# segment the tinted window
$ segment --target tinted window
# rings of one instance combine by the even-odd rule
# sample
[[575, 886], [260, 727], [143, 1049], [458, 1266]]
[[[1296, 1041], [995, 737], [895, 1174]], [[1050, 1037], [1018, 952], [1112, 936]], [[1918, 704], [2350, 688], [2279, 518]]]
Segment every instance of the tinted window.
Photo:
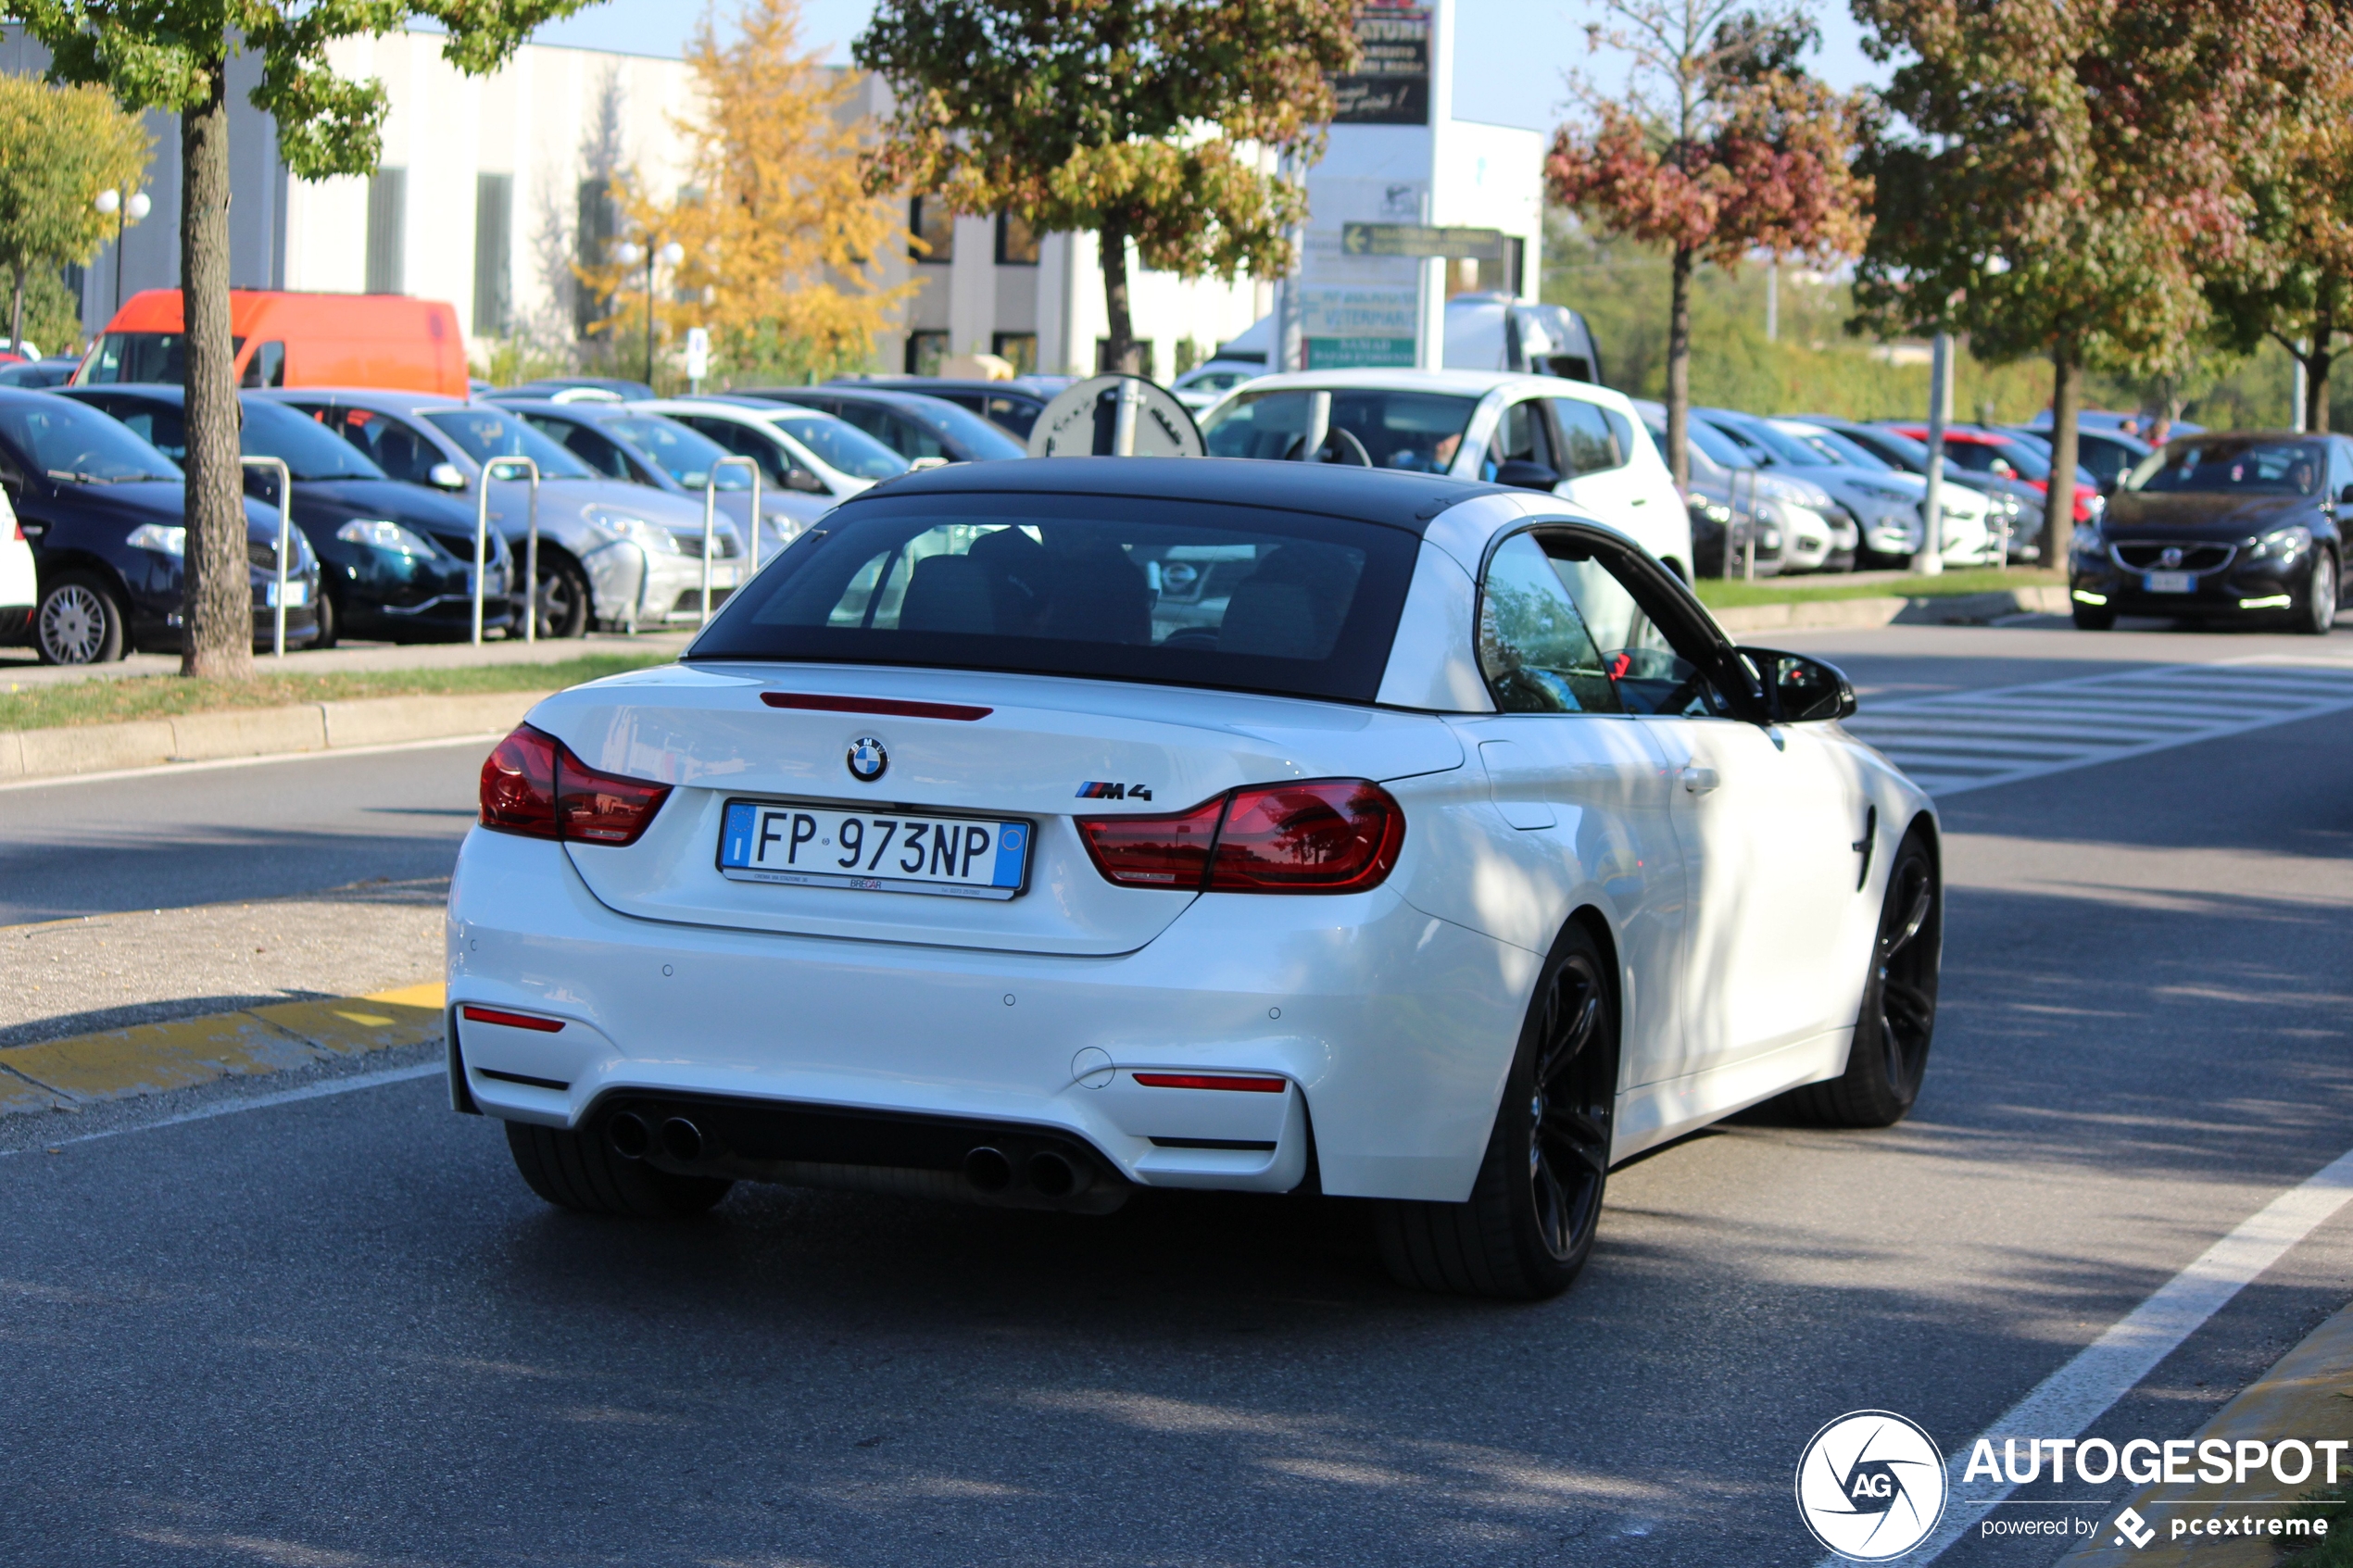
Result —
[[[798, 466], [782, 446], [748, 426], [707, 416], [677, 414], [669, 416], [733, 454], [751, 458], [760, 468], [763, 484], [781, 487]], [[735, 481], [728, 488], [744, 488], [744, 477], [738, 468], [724, 471], [723, 478]]]
[[1026, 400], [1000, 395], [987, 396], [980, 411], [988, 421], [1001, 428], [1019, 440], [1026, 441], [1042, 408], [1041, 405]]
[[688, 657], [783, 659], [1013, 671], [1254, 690], [1369, 702], [1378, 691], [1418, 542], [1404, 531], [1242, 508], [1144, 499], [1006, 495], [895, 496], [851, 501], [732, 599]]
[[2005, 465], [2009, 473], [2030, 480], [2046, 480], [2050, 470], [2047, 458], [2021, 442], [1992, 442], [1947, 434], [1945, 445], [1946, 458], [1968, 471], [2003, 473]]
[[[648, 458], [685, 487], [699, 490], [711, 483], [712, 464], [728, 453], [710, 437], [667, 419], [642, 417], [604, 421], [601, 428], [628, 442], [641, 457]], [[749, 488], [750, 480], [738, 464], [717, 470], [717, 489], [742, 490]]]
[[595, 475], [575, 458], [514, 415], [474, 408], [431, 412], [424, 418], [480, 465], [496, 457], [527, 457], [534, 460], [543, 478], [589, 478]]
[[[1470, 396], [1371, 389], [1348, 389], [1330, 392], [1329, 428], [1353, 438], [1373, 466], [1427, 472], [1445, 472], [1453, 460], [1478, 401]], [[1202, 428], [1212, 456], [1283, 459], [1300, 456], [1308, 424], [1311, 394], [1303, 390], [1239, 394]], [[1345, 448], [1336, 436], [1327, 449]]]
[[881, 480], [908, 470], [908, 460], [856, 426], [813, 411], [806, 415], [786, 416], [773, 422], [838, 472], [862, 479]]
[[275, 457], [284, 461], [295, 480], [384, 479], [387, 473], [348, 441], [338, 439], [316, 421], [284, 406], [257, 399], [244, 402], [240, 450], [246, 456]]
[[184, 461], [187, 446], [182, 409], [176, 405], [129, 398], [86, 399], [177, 463]]
[[[1026, 458], [1026, 447], [979, 416], [950, 403], [939, 402], [923, 409], [919, 422], [936, 427], [947, 440], [963, 449], [962, 456], [972, 460], [992, 460]], [[924, 437], [938, 448], [937, 455], [954, 456], [939, 445], [940, 436], [926, 431]]]
[[35, 468], [61, 483], [107, 483], [148, 479], [181, 479], [181, 470], [170, 458], [106, 413], [62, 397], [44, 397], [36, 402], [29, 400], [0, 403], [0, 433]]
[[[184, 336], [178, 332], [109, 332], [102, 335], [90, 363], [85, 383], [180, 383], [184, 382]], [[242, 350], [244, 338], [232, 338], [232, 357]]]
[[1510, 712], [1667, 714], [1697, 717], [1720, 716], [1729, 710], [1692, 658], [1679, 652], [1626, 581], [1620, 581], [1611, 553], [1572, 534], [1524, 533], [1506, 541], [1491, 558], [1480, 601], [1480, 659], [1499, 709]]
[[1793, 437], [1818, 453], [1823, 461], [1876, 472], [1895, 471], [1894, 466], [1875, 453], [1832, 431], [1816, 430]]
[[1567, 474], [1584, 474], [1617, 468], [1627, 460], [1618, 438], [1599, 406], [1578, 399], [1556, 398], [1549, 401], [1562, 435]]
[[2191, 438], [2173, 442], [2142, 461], [2123, 483], [2126, 489], [2157, 493], [2281, 494], [2309, 495], [2317, 494], [2326, 466], [2322, 444], [2315, 441]]
[[1761, 455], [1768, 464], [1776, 463], [1800, 467], [1820, 466], [1822, 458], [1795, 439], [1760, 422], [1727, 420], [1718, 425], [1745, 448]]
[[1541, 405], [1533, 400], [1511, 405], [1504, 411], [1489, 459], [1484, 468], [1484, 477], [1492, 479], [1498, 464], [1506, 461], [1520, 461], [1533, 463], [1556, 471], [1563, 471], [1555, 461]]

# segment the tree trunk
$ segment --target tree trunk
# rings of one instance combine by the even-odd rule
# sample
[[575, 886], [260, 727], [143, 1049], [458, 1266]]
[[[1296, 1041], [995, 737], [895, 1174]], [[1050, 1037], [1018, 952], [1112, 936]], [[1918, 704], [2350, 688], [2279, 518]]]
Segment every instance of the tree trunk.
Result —
[[23, 306], [26, 272], [23, 265], [19, 264], [13, 269], [13, 282], [11, 325], [9, 345], [11, 350], [21, 355]]
[[2331, 343], [2335, 330], [2331, 304], [2324, 298], [2315, 319], [2311, 348], [2304, 362], [2303, 371], [2306, 377], [2306, 429], [2312, 433], [2326, 433], [2330, 428], [2329, 395], [2328, 388], [2333, 358]]
[[[1690, 408], [1689, 363], [1691, 337], [1690, 299], [1694, 254], [1688, 248], [1680, 246], [1673, 252], [1667, 370], [1667, 458], [1675, 485], [1688, 494], [1690, 472], [1688, 440]], [[1727, 550], [1732, 547], [1728, 534]]]
[[230, 196], [225, 62], [215, 61], [208, 100], [182, 112], [181, 255], [185, 381], [185, 558], [182, 675], [245, 679], [253, 675], [253, 607], [238, 440], [240, 414], [233, 377], [230, 308], [228, 205]]
[[2047, 488], [2041, 564], [2046, 569], [2065, 569], [2069, 560], [2076, 495], [2075, 472], [2079, 452], [2078, 427], [2082, 370], [2070, 342], [2062, 339], [2053, 351], [2055, 376], [2051, 436], [2052, 464]]
[[1134, 340], [1126, 252], [1126, 230], [1117, 220], [1107, 220], [1100, 233], [1101, 266], [1105, 283], [1108, 323], [1108, 343], [1101, 370], [1137, 375], [1143, 374], [1140, 347]]

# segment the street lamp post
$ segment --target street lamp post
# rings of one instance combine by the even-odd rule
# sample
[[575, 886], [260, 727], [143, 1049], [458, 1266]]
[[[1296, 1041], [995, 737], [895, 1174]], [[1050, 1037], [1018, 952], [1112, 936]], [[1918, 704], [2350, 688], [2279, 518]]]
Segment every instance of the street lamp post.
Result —
[[100, 214], [118, 216], [118, 235], [116, 248], [116, 289], [114, 306], [118, 311], [122, 307], [123, 242], [128, 221], [143, 220], [151, 209], [150, 198], [143, 192], [132, 193], [126, 201], [120, 191], [110, 188], [97, 194], [94, 205]]
[[624, 266], [633, 266], [642, 258], [646, 269], [646, 315], [645, 381], [648, 388], [653, 385], [655, 342], [654, 303], [655, 270], [657, 261], [675, 268], [684, 259], [683, 245], [673, 241], [658, 246], [641, 246], [632, 242], [624, 242], [616, 247], [615, 257]]

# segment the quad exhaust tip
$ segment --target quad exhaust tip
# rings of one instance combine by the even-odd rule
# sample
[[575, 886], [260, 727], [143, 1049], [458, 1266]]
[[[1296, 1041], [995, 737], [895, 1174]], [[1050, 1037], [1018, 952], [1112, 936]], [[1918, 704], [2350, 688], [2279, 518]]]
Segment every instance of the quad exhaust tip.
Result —
[[676, 1160], [689, 1162], [699, 1159], [704, 1151], [704, 1139], [699, 1130], [692, 1122], [681, 1117], [673, 1117], [665, 1121], [661, 1127], [661, 1139], [664, 1152]]
[[1042, 1151], [1033, 1155], [1027, 1163], [1026, 1171], [1031, 1186], [1041, 1195], [1050, 1198], [1061, 1198], [1068, 1195], [1078, 1186], [1078, 1173], [1063, 1156], [1051, 1151]]
[[612, 1118], [608, 1129], [608, 1139], [615, 1152], [627, 1159], [640, 1159], [651, 1149], [652, 1130], [643, 1118], [633, 1112], [622, 1112]]
[[1012, 1162], [1003, 1153], [993, 1148], [983, 1146], [969, 1150], [964, 1161], [964, 1174], [973, 1186], [983, 1192], [994, 1193], [1002, 1192], [1010, 1186], [1013, 1173]]

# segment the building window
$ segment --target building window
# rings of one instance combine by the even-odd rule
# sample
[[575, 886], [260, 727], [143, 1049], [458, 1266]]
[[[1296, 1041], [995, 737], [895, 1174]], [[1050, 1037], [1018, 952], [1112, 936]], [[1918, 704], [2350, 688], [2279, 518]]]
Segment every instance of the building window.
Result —
[[502, 337], [510, 331], [510, 306], [512, 175], [506, 173], [478, 173], [474, 246], [472, 326], [478, 337]]
[[939, 374], [939, 366], [950, 354], [950, 334], [944, 331], [920, 331], [908, 333], [905, 355], [905, 374], [933, 376]]
[[371, 294], [402, 294], [404, 290], [406, 169], [382, 168], [370, 179], [365, 256], [365, 291]]
[[1037, 266], [1039, 260], [1039, 241], [1029, 220], [1011, 213], [1000, 213], [996, 224], [995, 260], [1000, 265]]
[[1028, 375], [1036, 372], [1038, 366], [1038, 338], [1035, 332], [994, 332], [991, 341], [991, 353], [1013, 365], [1015, 374]]
[[[1136, 345], [1141, 355], [1141, 375], [1147, 380], [1157, 380], [1156, 366], [1156, 344], [1151, 340], [1139, 340]], [[1096, 374], [1109, 373], [1112, 369], [1109, 360], [1110, 339], [1100, 336], [1096, 341]]]
[[952, 262], [954, 256], [954, 215], [939, 198], [918, 196], [911, 200], [909, 221], [911, 258], [922, 263], [945, 264]]
[[[576, 193], [575, 261], [585, 270], [601, 269], [611, 263], [610, 252], [620, 232], [620, 218], [613, 182], [607, 178], [591, 178], [579, 182]], [[575, 282], [573, 295], [575, 330], [583, 335], [605, 317], [608, 295], [599, 294], [587, 285]]]

